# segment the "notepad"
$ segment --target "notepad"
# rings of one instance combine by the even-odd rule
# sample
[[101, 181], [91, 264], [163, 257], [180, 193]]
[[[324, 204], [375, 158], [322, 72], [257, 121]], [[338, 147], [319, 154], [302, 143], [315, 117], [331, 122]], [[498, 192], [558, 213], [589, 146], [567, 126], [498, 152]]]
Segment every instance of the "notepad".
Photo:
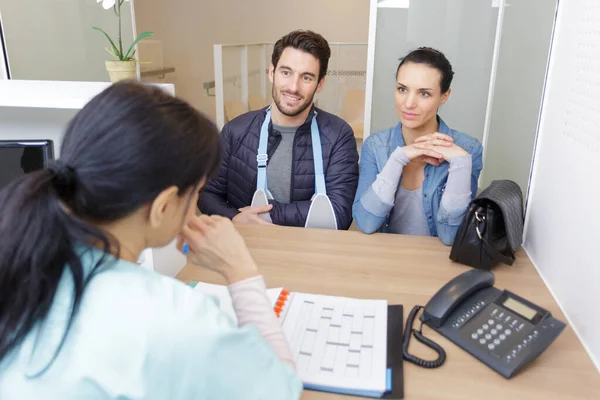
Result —
[[[390, 389], [390, 375], [386, 369], [387, 355], [387, 300], [367, 300], [294, 292], [290, 293], [280, 288], [266, 290], [278, 317], [296, 362], [297, 371], [307, 389], [373, 397], [380, 397]], [[221, 309], [236, 319], [229, 294], [225, 286], [197, 283], [195, 290], [215, 296], [219, 299]]]

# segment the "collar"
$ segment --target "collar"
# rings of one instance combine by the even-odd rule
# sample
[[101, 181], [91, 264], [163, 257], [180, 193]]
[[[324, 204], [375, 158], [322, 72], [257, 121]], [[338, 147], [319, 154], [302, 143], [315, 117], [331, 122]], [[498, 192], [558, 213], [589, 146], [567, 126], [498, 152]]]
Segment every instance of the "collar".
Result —
[[[298, 131], [304, 131], [307, 126], [310, 132], [310, 125], [314, 116], [315, 118], [319, 111], [312, 102], [308, 116], [307, 117], [304, 122], [298, 127]], [[266, 117], [266, 113], [269, 108], [271, 108], [271, 105], [262, 108], [262, 119], [260, 125], [262, 126]], [[269, 123], [269, 134], [272, 134], [273, 130], [273, 124], [272, 119]]]

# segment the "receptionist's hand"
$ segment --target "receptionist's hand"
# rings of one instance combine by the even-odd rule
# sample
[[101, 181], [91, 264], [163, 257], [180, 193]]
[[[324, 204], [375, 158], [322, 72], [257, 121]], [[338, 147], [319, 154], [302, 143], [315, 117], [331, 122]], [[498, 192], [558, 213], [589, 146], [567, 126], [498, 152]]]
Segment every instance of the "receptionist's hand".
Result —
[[178, 241], [178, 248], [182, 248], [184, 241], [189, 247], [188, 262], [213, 270], [223, 276], [230, 284], [258, 275], [258, 270], [243, 239], [230, 220], [224, 217], [202, 215], [189, 219], [183, 229]]

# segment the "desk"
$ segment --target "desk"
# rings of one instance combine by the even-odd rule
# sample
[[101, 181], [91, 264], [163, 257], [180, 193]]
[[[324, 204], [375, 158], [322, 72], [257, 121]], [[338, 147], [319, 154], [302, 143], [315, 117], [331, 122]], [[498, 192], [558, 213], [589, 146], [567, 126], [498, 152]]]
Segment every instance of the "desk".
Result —
[[[390, 304], [403, 304], [405, 318], [415, 304], [425, 305], [432, 295], [453, 277], [470, 268], [448, 260], [450, 248], [445, 246], [436, 238], [381, 234], [367, 235], [358, 232], [314, 230], [273, 226], [238, 226], [269, 287], [284, 287], [289, 290], [361, 298], [386, 298]], [[409, 400], [472, 399], [500, 400], [511, 399], [540, 399], [549, 400], [600, 399], [600, 376], [571, 327], [567, 326], [557, 340], [539, 357], [512, 379], [508, 381], [429, 328], [424, 326], [424, 334], [442, 345], [447, 351], [448, 359], [442, 367], [434, 370], [426, 370], [409, 363], [404, 362], [405, 398]], [[566, 323], [565, 317], [525, 253], [521, 249], [513, 266], [501, 266], [494, 269], [497, 288], [506, 288], [549, 310], [556, 317]], [[188, 265], [177, 276], [182, 281], [205, 281], [213, 283], [224, 283], [219, 277], [201, 268]], [[411, 352], [427, 359], [435, 358], [435, 353], [412, 339]], [[303, 399], [346, 399], [349, 397], [309, 391], [304, 391]]]

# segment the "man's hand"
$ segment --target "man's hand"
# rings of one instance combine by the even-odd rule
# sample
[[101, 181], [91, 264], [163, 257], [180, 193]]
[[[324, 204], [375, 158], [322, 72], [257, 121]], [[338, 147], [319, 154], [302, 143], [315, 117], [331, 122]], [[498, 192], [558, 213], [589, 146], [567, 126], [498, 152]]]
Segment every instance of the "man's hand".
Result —
[[264, 224], [271, 225], [271, 223], [264, 220], [259, 216], [260, 214], [267, 213], [274, 207], [270, 204], [265, 206], [255, 207], [249, 206], [239, 209], [240, 213], [233, 217], [232, 221], [235, 223], [246, 224], [250, 224], [254, 223], [259, 224]]

